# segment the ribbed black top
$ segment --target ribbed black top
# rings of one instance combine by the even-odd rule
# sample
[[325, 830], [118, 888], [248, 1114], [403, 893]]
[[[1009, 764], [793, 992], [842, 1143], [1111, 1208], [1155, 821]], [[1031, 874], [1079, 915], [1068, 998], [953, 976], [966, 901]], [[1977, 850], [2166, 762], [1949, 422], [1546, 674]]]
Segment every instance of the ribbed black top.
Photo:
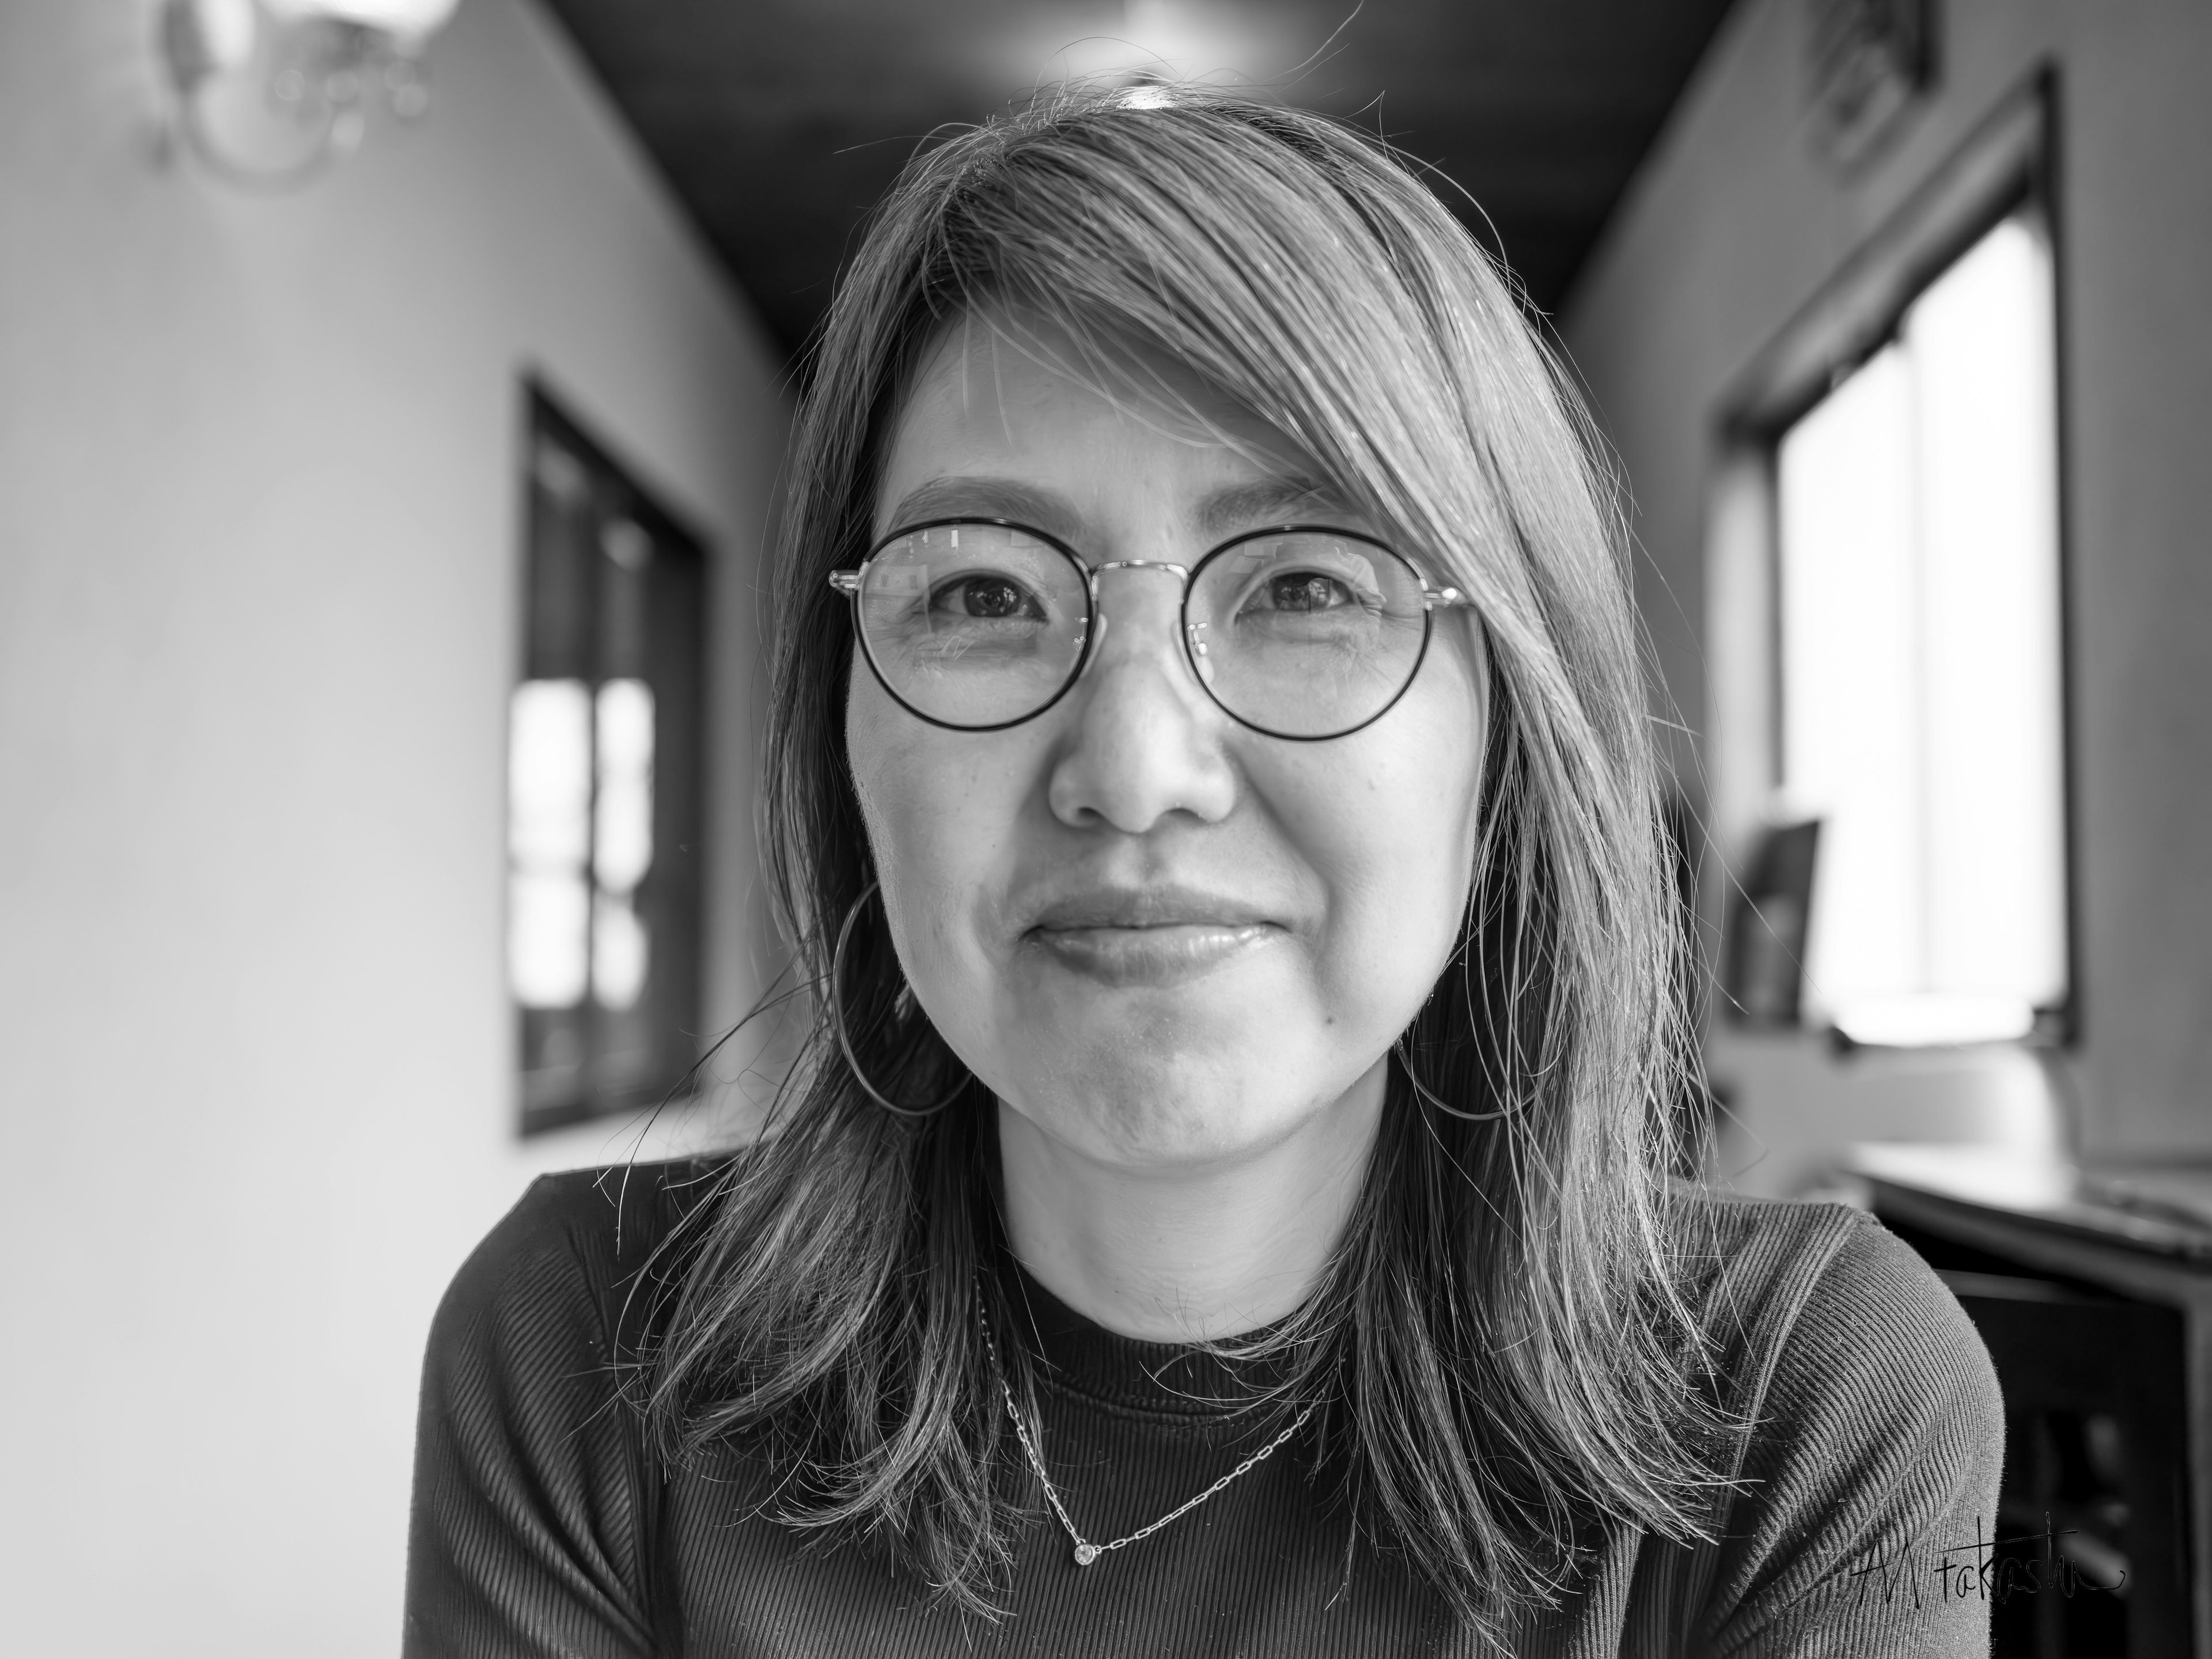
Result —
[[[801, 1534], [763, 1517], [757, 1474], [737, 1456], [663, 1480], [644, 1454], [635, 1419], [616, 1397], [609, 1361], [630, 1278], [675, 1218], [696, 1165], [583, 1172], [540, 1180], [466, 1263], [439, 1311], [426, 1364], [410, 1544], [405, 1652], [416, 1657], [686, 1655], [696, 1659], [811, 1656], [1309, 1656], [1367, 1659], [1480, 1650], [1394, 1556], [1352, 1542], [1350, 1520], [1304, 1436], [1153, 1537], [1083, 1567], [1042, 1502], [1019, 1553], [1006, 1620], [988, 1625], [937, 1605], [875, 1545]], [[1993, 1519], [2002, 1434], [1996, 1385], [1972, 1326], [1927, 1268], [1868, 1218], [1837, 1206], [1703, 1200], [1721, 1249], [1710, 1305], [1734, 1405], [1755, 1423], [1736, 1451], [1746, 1487], [1723, 1507], [1721, 1542], [1689, 1550], [1619, 1528], [1558, 1612], [1532, 1621], [1515, 1645], [1528, 1655], [1985, 1653], [1987, 1605], [1949, 1592], [1938, 1561]], [[1200, 1352], [1127, 1340], [1085, 1321], [1016, 1268], [1028, 1328], [1008, 1334], [1040, 1359], [1041, 1452], [1079, 1529], [1101, 1544], [1158, 1519], [1267, 1443], [1285, 1419], [1267, 1409], [1237, 1408], [1266, 1378]]]

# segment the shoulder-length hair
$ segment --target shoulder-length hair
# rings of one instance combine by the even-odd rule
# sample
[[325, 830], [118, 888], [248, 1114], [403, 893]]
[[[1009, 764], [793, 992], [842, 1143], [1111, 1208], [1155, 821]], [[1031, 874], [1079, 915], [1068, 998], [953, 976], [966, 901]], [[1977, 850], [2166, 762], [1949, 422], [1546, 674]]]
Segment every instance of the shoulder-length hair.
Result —
[[[1703, 1350], [1664, 1197], [1686, 1048], [1676, 1006], [1677, 919], [1618, 510], [1577, 398], [1490, 261], [1430, 190], [1381, 145], [1327, 118], [1206, 90], [1148, 88], [1144, 97], [1068, 92], [924, 149], [880, 207], [830, 308], [797, 432], [781, 561], [764, 807], [767, 868], [804, 980], [826, 981], [840, 927], [874, 878], [842, 736], [853, 643], [846, 605], [825, 578], [866, 553], [885, 434], [924, 351], [954, 319], [999, 307], [1170, 355], [1288, 436], [1419, 562], [1474, 599], [1491, 666], [1480, 854], [1459, 947], [1407, 1038], [1355, 1213], [1304, 1308], [1261, 1344], [1290, 1363], [1269, 1411], [1313, 1404], [1316, 1442], [1370, 1542], [1400, 1553], [1470, 1626], [1498, 1638], [1517, 1611], [1554, 1599], [1595, 1528], [1620, 1522], [1680, 1539], [1702, 1534], [1716, 1424], [1698, 1380]], [[820, 996], [817, 1018], [760, 1141], [730, 1162], [681, 1245], [644, 1398], [656, 1445], [673, 1460], [736, 1441], [768, 1462], [783, 1520], [873, 1533], [957, 1604], [989, 1610], [1029, 1492], [978, 1319], [1017, 1328], [988, 1265], [1003, 1239], [995, 1202], [995, 1115], [981, 1087], [925, 1121], [895, 1118], [855, 1085]], [[857, 930], [843, 988], [871, 1079], [915, 1100], [957, 1063], [911, 1009], [884, 928]], [[1032, 1385], [1018, 1342], [997, 1350], [1018, 1396]]]

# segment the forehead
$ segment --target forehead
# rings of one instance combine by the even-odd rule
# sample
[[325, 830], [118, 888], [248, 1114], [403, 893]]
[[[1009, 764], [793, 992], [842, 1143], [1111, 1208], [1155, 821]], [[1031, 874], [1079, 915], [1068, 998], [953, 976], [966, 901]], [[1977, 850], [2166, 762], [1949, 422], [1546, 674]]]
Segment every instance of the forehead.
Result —
[[[1019, 519], [1068, 535], [1114, 510], [1134, 485], [1200, 503], [1234, 495], [1302, 501], [1339, 515], [1349, 507], [1310, 457], [1273, 427], [1172, 356], [1151, 347], [1075, 338], [1052, 324], [971, 313], [950, 324], [923, 356], [890, 431], [876, 501], [877, 533], [922, 518], [964, 513]], [[1042, 521], [1047, 495], [1053, 515], [1070, 522]]]

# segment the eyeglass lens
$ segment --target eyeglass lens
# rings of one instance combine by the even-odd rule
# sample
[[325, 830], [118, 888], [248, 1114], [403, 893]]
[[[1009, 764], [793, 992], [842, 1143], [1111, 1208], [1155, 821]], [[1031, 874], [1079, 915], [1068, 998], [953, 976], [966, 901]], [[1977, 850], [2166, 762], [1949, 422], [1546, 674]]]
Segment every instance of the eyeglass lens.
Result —
[[1349, 731], [1371, 720], [1401, 695], [1419, 665], [1426, 636], [1427, 618], [1420, 582], [1408, 566], [1385, 548], [1353, 538], [1304, 532], [1259, 536], [1223, 548], [1194, 573], [1186, 606], [1191, 653], [1201, 679], [1226, 711], [1259, 729], [1287, 737], [1317, 738]]
[[1058, 548], [1020, 530], [985, 522], [933, 526], [901, 536], [879, 549], [869, 562], [858, 594], [860, 633], [871, 661], [892, 694], [924, 717], [955, 726], [985, 727], [1012, 723], [1045, 707], [1066, 686], [1080, 665], [1090, 600], [1083, 572]]
[[[1212, 696], [1239, 721], [1283, 737], [1320, 738], [1350, 731], [1376, 717], [1401, 693], [1419, 665], [1426, 638], [1426, 613], [1419, 576], [1389, 550], [1353, 536], [1306, 531], [1260, 534], [1218, 549], [1194, 572], [1184, 609], [1189, 659]], [[918, 714], [949, 726], [978, 728], [1012, 724], [1040, 711], [1064, 690], [1080, 670], [1091, 598], [1082, 568], [1055, 545], [1012, 526], [966, 521], [914, 531], [884, 544], [869, 561], [857, 595], [862, 643], [887, 689]]]

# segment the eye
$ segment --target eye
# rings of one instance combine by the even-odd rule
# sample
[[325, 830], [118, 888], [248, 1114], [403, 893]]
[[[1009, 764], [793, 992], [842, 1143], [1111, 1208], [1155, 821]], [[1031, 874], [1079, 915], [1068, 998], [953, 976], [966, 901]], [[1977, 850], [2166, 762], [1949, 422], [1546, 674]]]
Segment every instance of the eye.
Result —
[[1255, 602], [1250, 608], [1298, 613], [1322, 611], [1355, 604], [1354, 597], [1344, 583], [1322, 573], [1306, 571], [1271, 575], [1254, 595]]
[[1044, 621], [1044, 614], [1036, 598], [1021, 583], [1000, 575], [975, 575], [950, 582], [933, 597], [933, 609], [948, 611], [958, 617], [993, 620], [1025, 619]]

